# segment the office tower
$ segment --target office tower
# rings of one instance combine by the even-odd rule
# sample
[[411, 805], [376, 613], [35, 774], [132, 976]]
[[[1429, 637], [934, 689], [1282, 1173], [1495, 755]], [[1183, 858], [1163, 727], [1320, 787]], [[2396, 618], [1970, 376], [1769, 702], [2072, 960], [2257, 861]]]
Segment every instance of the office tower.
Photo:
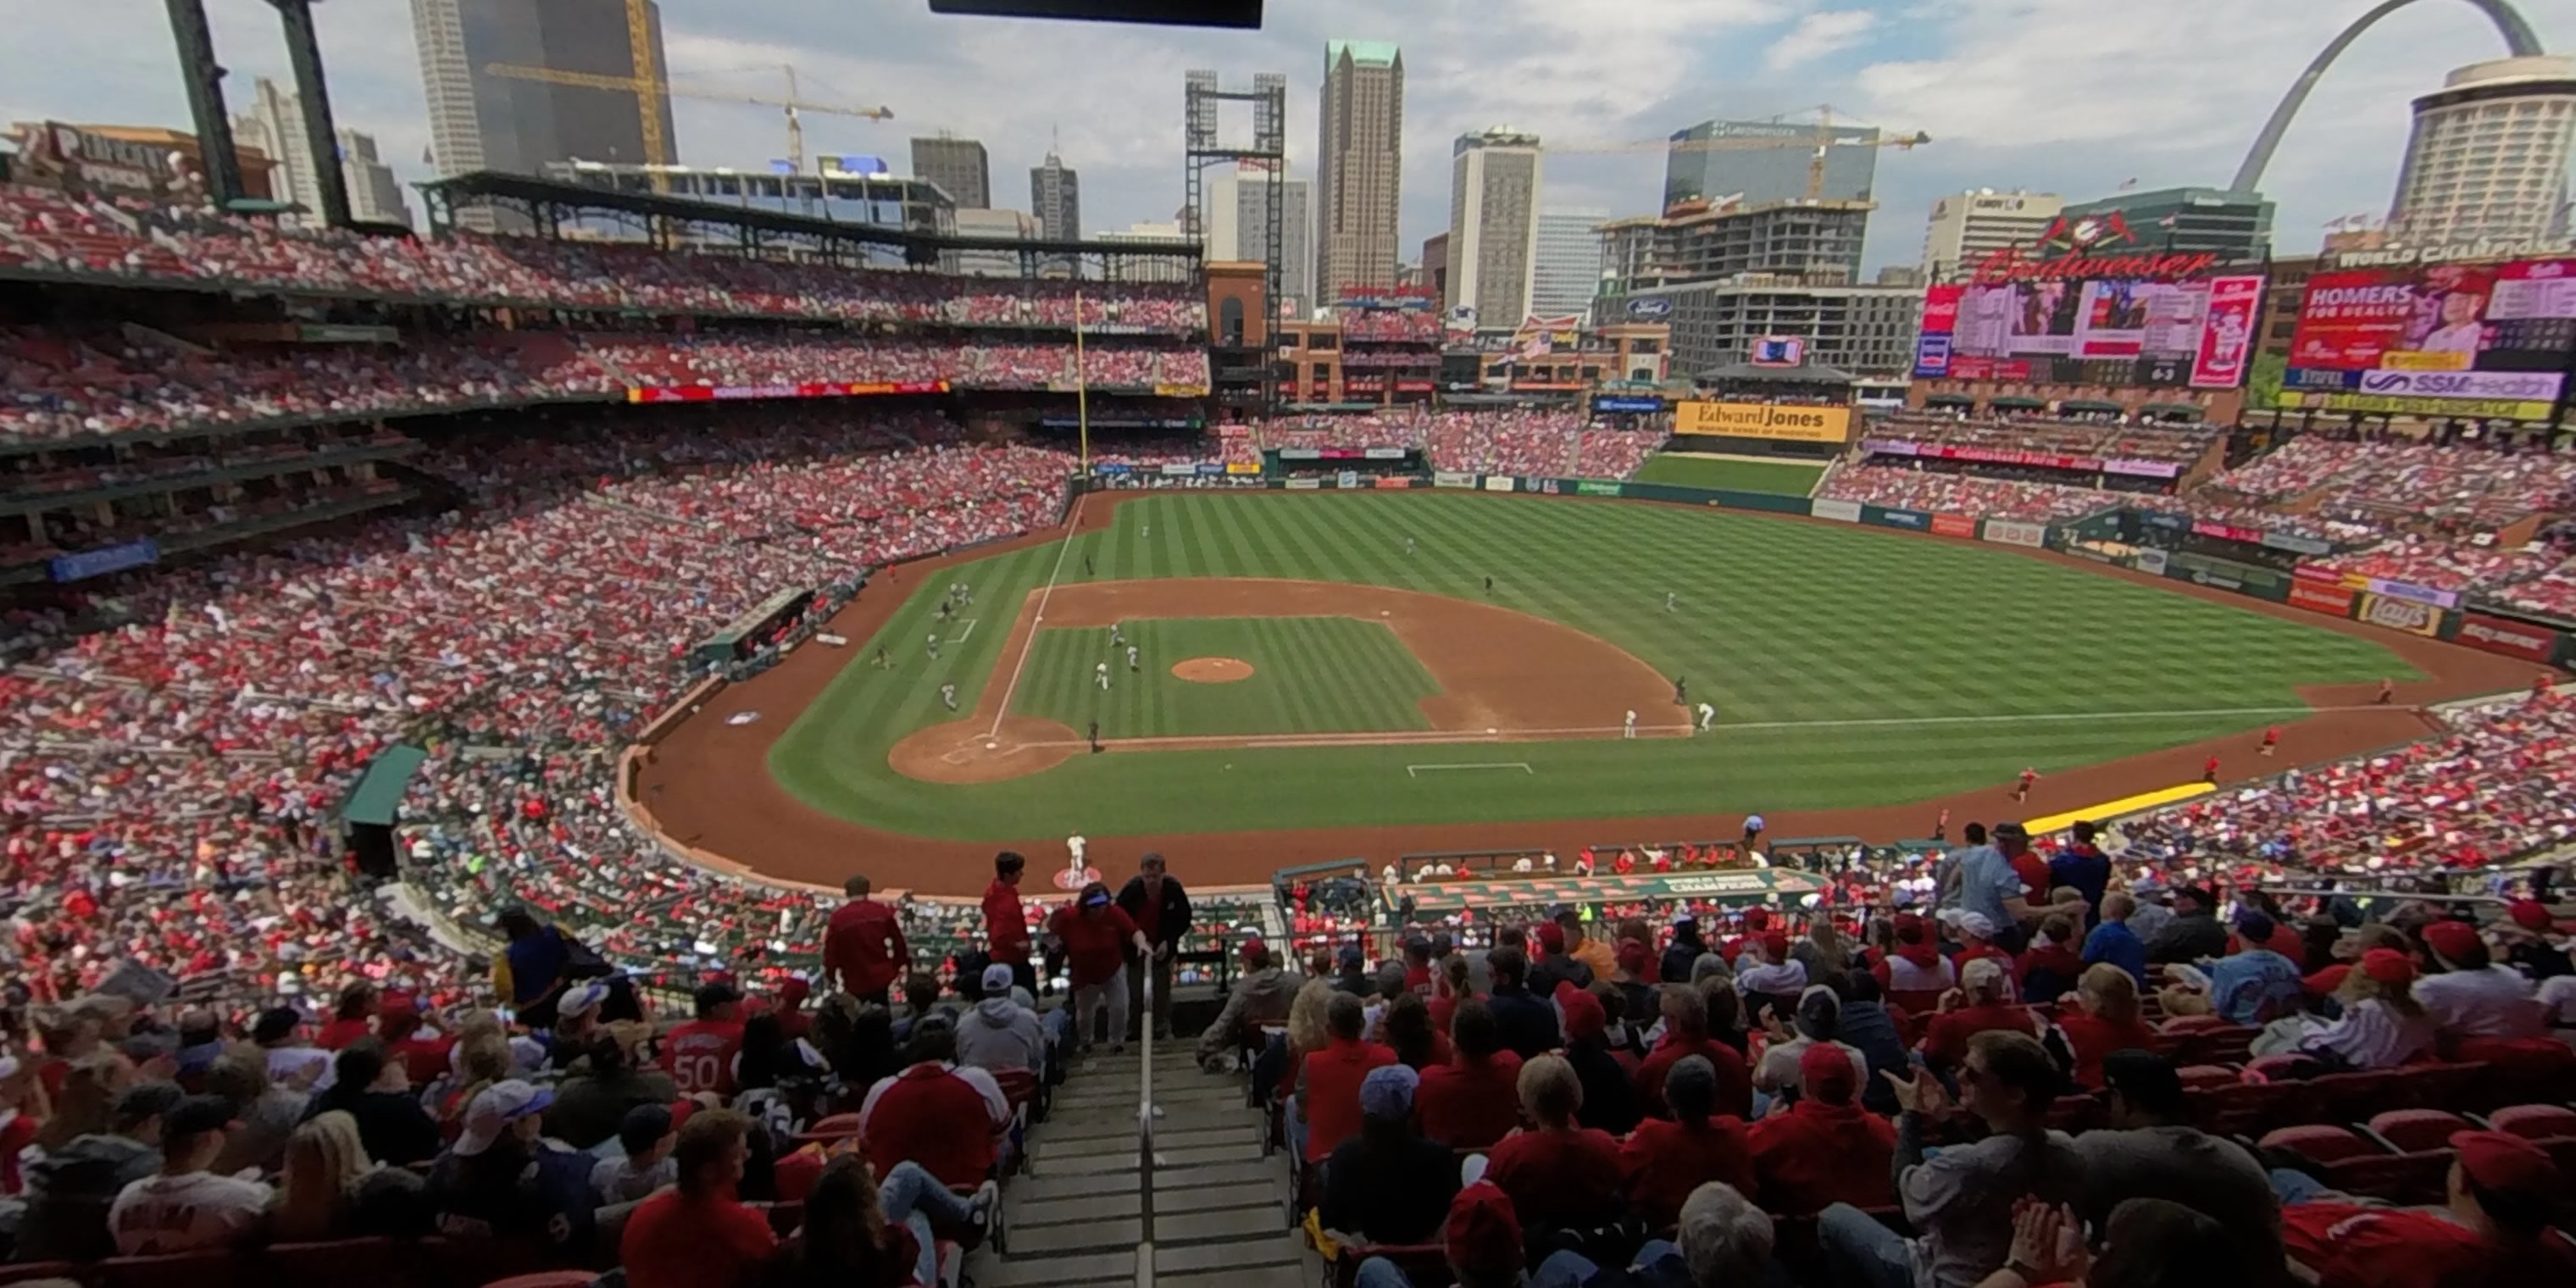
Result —
[[1081, 227], [1079, 208], [1080, 197], [1078, 172], [1063, 165], [1057, 153], [1051, 149], [1041, 165], [1031, 169], [1032, 210], [1039, 221], [1042, 239], [1058, 241], [1079, 240]]
[[913, 177], [936, 183], [953, 198], [959, 209], [991, 208], [988, 155], [983, 144], [977, 140], [944, 135], [910, 140]]
[[[1821, 191], [1809, 194], [1810, 174], [1818, 145], [1819, 125], [1792, 121], [1731, 121], [1709, 120], [1674, 133], [1669, 139], [1664, 205], [1699, 197], [1714, 200], [1740, 195], [1749, 205], [1816, 197], [1835, 200], [1871, 200], [1880, 133], [1875, 127], [1830, 126]], [[1752, 141], [1777, 141], [1774, 146], [1742, 146]], [[1735, 146], [1709, 147], [1711, 142], [1731, 143]]]
[[[429, 110], [433, 160], [440, 174], [450, 176], [484, 169], [535, 175], [549, 162], [580, 160], [632, 164], [680, 160], [667, 92], [659, 96], [656, 119], [664, 144], [661, 158], [648, 158], [637, 95], [626, 89], [563, 85], [491, 73], [495, 63], [623, 79], [637, 76], [628, 33], [626, 0], [411, 0], [415, 38]], [[667, 79], [658, 4], [645, 0], [653, 70]]]
[[[305, 213], [299, 218], [312, 227], [321, 225], [323, 205], [320, 184], [311, 154], [300, 98], [266, 77], [255, 79], [251, 110], [234, 117], [232, 125], [237, 143], [258, 149], [271, 161], [270, 182], [275, 199], [300, 206]], [[389, 167], [381, 162], [374, 137], [345, 127], [338, 130], [339, 159], [354, 221], [409, 224], [411, 218], [400, 186]]]
[[1277, 179], [1270, 171], [1247, 164], [1238, 166], [1235, 174], [1212, 181], [1208, 200], [1207, 255], [1209, 260], [1263, 261], [1266, 254], [1270, 183], [1281, 183], [1281, 301], [1302, 311], [1313, 306], [1311, 194], [1307, 179]]
[[1460, 136], [1453, 144], [1452, 196], [1450, 210], [1450, 295], [1458, 304], [1474, 307], [1480, 326], [1516, 326], [1528, 308], [1536, 239], [1541, 160], [1539, 136], [1500, 127]]
[[1328, 304], [1352, 288], [1387, 289], [1394, 284], [1400, 192], [1403, 68], [1400, 50], [1390, 42], [1329, 41], [1321, 106], [1315, 217], [1317, 228], [1316, 279], [1318, 295]]
[[1538, 217], [1529, 312], [1546, 318], [1587, 313], [1601, 282], [1602, 242], [1598, 227], [1610, 217], [1605, 209], [1543, 210]]
[[2482, 241], [2536, 241], [2562, 230], [2572, 138], [2576, 140], [2576, 60], [2563, 56], [2504, 57], [2451, 71], [2440, 91], [2415, 99], [2413, 126], [2388, 220], [2392, 237], [2413, 246]]
[[2049, 193], [2005, 192], [1983, 189], [1938, 197], [1930, 215], [1921, 267], [1929, 280], [1938, 282], [1975, 268], [1976, 264], [1995, 252], [2016, 245], [2028, 248], [2044, 235], [2065, 205], [2062, 197]]

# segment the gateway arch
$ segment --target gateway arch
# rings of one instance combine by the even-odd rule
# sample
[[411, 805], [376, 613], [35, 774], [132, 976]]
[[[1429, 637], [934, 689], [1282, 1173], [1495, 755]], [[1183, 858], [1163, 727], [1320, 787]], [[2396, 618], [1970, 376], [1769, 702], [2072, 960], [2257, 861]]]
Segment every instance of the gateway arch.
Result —
[[[2384, 0], [2346, 28], [2318, 54], [2292, 85], [2262, 129], [2235, 176], [2230, 190], [2255, 191], [2284, 134], [2310, 91], [2336, 59], [2355, 39], [2382, 18], [2415, 0]], [[2539, 55], [2545, 52], [2529, 24], [2506, 0], [2468, 0], [2494, 24], [2513, 56]]]

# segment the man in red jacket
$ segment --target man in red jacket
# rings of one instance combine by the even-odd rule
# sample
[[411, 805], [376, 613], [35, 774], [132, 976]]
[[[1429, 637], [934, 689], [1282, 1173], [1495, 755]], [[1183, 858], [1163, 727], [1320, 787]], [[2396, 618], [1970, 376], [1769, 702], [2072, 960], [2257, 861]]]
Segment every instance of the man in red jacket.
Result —
[[1828, 1043], [1809, 1047], [1800, 1058], [1801, 1098], [1751, 1125], [1749, 1140], [1762, 1208], [1781, 1215], [1812, 1214], [1837, 1201], [1868, 1209], [1893, 1203], [1890, 1166], [1895, 1144], [1894, 1128], [1887, 1120], [1866, 1112], [1855, 1101], [1860, 1073], [1842, 1048]]
[[[1971, 962], [1961, 971], [1962, 993], [1946, 995], [1943, 1000], [1946, 1008], [1931, 1019], [1921, 1046], [1927, 1062], [1937, 1069], [1955, 1067], [1965, 1059], [1969, 1039], [1979, 1031], [1998, 1030], [2031, 1033], [2033, 1020], [2028, 1008], [2008, 1002], [2010, 979], [2003, 965], [1990, 958]], [[1964, 996], [1965, 1005], [1954, 1004], [1952, 999]]]
[[1361, 1040], [1365, 1017], [1363, 1002], [1355, 994], [1336, 992], [1330, 1000], [1326, 1014], [1327, 1041], [1324, 1047], [1308, 1055], [1301, 1063], [1298, 1095], [1304, 1112], [1302, 1132], [1292, 1123], [1292, 1135], [1302, 1135], [1301, 1159], [1319, 1163], [1341, 1143], [1357, 1133], [1361, 1123], [1360, 1086], [1371, 1069], [1399, 1063], [1397, 1055], [1386, 1046]]
[[1468, 998], [1457, 1002], [1451, 1028], [1454, 1055], [1451, 1062], [1424, 1070], [1414, 1098], [1416, 1111], [1425, 1138], [1456, 1148], [1482, 1148], [1493, 1144], [1519, 1125], [1516, 1086], [1522, 1060], [1516, 1053], [1503, 1047], [1495, 1019], [1484, 1001]]
[[873, 887], [868, 877], [854, 874], [844, 882], [848, 901], [832, 913], [825, 932], [823, 950], [825, 972], [846, 992], [876, 1005], [888, 1005], [891, 984], [912, 970], [912, 952], [904, 937], [895, 910], [868, 897]]
[[899, 1163], [917, 1163], [945, 1186], [982, 1186], [996, 1159], [995, 1141], [1014, 1121], [1008, 1101], [989, 1071], [955, 1063], [955, 1030], [945, 1016], [923, 1019], [908, 1049], [922, 1057], [901, 1072], [879, 1080], [869, 1091], [860, 1110], [860, 1134], [870, 1166], [880, 1176], [891, 1176]]
[[1660, 990], [1665, 1032], [1655, 1050], [1640, 1064], [1636, 1077], [1640, 1108], [1651, 1117], [1671, 1117], [1663, 1095], [1663, 1083], [1673, 1065], [1695, 1054], [1707, 1057], [1717, 1079], [1713, 1113], [1741, 1118], [1750, 1111], [1751, 1077], [1741, 1054], [1709, 1036], [1706, 1003], [1697, 990], [1685, 985], [1663, 985]]
[[996, 876], [984, 894], [981, 905], [991, 961], [1011, 966], [1015, 985], [1028, 989], [1033, 1000], [1038, 994], [1036, 977], [1030, 956], [1031, 941], [1018, 888], [1026, 866], [1025, 856], [1004, 850], [995, 857]]
[[2576, 1250], [2549, 1227], [2549, 1216], [2564, 1193], [2563, 1181], [2546, 1150], [2531, 1141], [2499, 1132], [2461, 1132], [2449, 1140], [2456, 1156], [2447, 1177], [2447, 1205], [2440, 1210], [2356, 1206], [2330, 1202], [2288, 1202], [2282, 1209], [2283, 1239], [2289, 1257], [2321, 1288], [2465, 1288], [2470, 1285], [2532, 1285], [2576, 1282]]

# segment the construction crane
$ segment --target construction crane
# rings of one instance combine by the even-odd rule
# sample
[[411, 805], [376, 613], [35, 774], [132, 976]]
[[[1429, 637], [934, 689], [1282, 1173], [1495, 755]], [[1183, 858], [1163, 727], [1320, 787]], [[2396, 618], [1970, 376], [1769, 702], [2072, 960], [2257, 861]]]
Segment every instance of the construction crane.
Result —
[[1924, 131], [1883, 131], [1878, 139], [1838, 138], [1834, 132], [1834, 111], [1830, 104], [1816, 107], [1819, 117], [1813, 135], [1747, 136], [1717, 136], [1701, 139], [1657, 139], [1610, 142], [1580, 142], [1569, 145], [1547, 143], [1543, 150], [1550, 154], [1605, 154], [1650, 152], [1768, 150], [1791, 148], [1812, 148], [1807, 195], [1810, 200], [1822, 197], [1826, 160], [1832, 147], [1868, 147], [1908, 149], [1932, 143], [1932, 137]]
[[[666, 96], [779, 108], [786, 116], [791, 164], [799, 173], [803, 170], [804, 153], [800, 111], [884, 121], [894, 118], [890, 107], [850, 106], [802, 101], [793, 66], [781, 65], [787, 81], [787, 97], [781, 100], [683, 88], [670, 83], [655, 62], [646, 0], [625, 0], [633, 76], [617, 76], [502, 63], [486, 64], [487, 75], [572, 87], [597, 89], [633, 95], [636, 99], [646, 165], [656, 167], [669, 164], [669, 149], [660, 118], [659, 99]], [[655, 172], [650, 177], [656, 192], [667, 190], [667, 181]]]

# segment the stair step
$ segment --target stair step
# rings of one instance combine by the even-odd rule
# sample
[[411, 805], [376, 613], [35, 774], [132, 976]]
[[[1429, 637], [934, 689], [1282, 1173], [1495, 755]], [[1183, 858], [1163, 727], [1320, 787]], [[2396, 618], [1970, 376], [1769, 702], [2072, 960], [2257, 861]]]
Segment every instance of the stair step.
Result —
[[[1137, 1160], [1131, 1151], [1091, 1155], [1033, 1155], [1032, 1168], [1040, 1176], [1057, 1176], [1133, 1173]], [[1212, 1164], [1261, 1161], [1258, 1143], [1248, 1138], [1231, 1144], [1157, 1150], [1158, 1168], [1184, 1168]]]
[[[1138, 1125], [1131, 1107], [1122, 1111], [1089, 1110], [1071, 1114], [1052, 1114], [1040, 1128], [1039, 1138], [1051, 1143], [1069, 1140], [1121, 1137], [1133, 1140]], [[1226, 1128], [1259, 1127], [1263, 1118], [1236, 1105], [1183, 1104], [1165, 1104], [1165, 1116], [1155, 1121], [1158, 1133]]]
[[[1010, 1230], [1011, 1256], [1095, 1252], [1134, 1248], [1138, 1240], [1139, 1219], [1134, 1214], [1131, 1199], [1128, 1216], [1039, 1226], [1017, 1225]], [[1282, 1214], [1274, 1203], [1270, 1206], [1191, 1213], [1156, 1213], [1156, 1242], [1166, 1249], [1218, 1241], [1234, 1242], [1269, 1235], [1283, 1228]]]
[[[1039, 1173], [1014, 1179], [1006, 1191], [1023, 1201], [1040, 1202], [1096, 1195], [1137, 1193], [1140, 1180], [1133, 1171], [1121, 1173]], [[1190, 1189], [1273, 1181], [1281, 1169], [1276, 1159], [1253, 1159], [1172, 1167], [1156, 1170], [1156, 1190], [1159, 1198]]]
[[[1133, 1160], [1137, 1151], [1137, 1134], [1131, 1124], [1126, 1131], [1113, 1135], [1059, 1139], [1050, 1134], [1032, 1145], [1032, 1158], [1041, 1163], [1063, 1157], [1120, 1156]], [[1153, 1141], [1158, 1151], [1214, 1146], [1259, 1143], [1247, 1123], [1224, 1127], [1174, 1130], [1158, 1123]]]
[[[1075, 1197], [1018, 1201], [1006, 1190], [1006, 1218], [1016, 1240], [1019, 1232], [1043, 1225], [1112, 1219], [1136, 1214], [1138, 1203], [1133, 1187], [1114, 1193], [1101, 1193], [1095, 1187]], [[1156, 1201], [1158, 1215], [1254, 1208], [1262, 1209], [1271, 1220], [1281, 1220], [1282, 1189], [1274, 1178], [1227, 1184], [1201, 1183], [1185, 1188], [1158, 1187]]]
[[[1266, 1267], [1282, 1269], [1293, 1275], [1302, 1274], [1298, 1242], [1283, 1229], [1272, 1236], [1155, 1249], [1154, 1265], [1158, 1286], [1169, 1273], [1207, 1272], [1211, 1282], [1221, 1277], [1227, 1285], [1240, 1285], [1248, 1280], [1244, 1272]], [[1042, 1285], [1069, 1285], [1133, 1280], [1136, 1256], [1132, 1249], [1118, 1252], [985, 1259], [972, 1276], [981, 1288], [1037, 1288]]]

